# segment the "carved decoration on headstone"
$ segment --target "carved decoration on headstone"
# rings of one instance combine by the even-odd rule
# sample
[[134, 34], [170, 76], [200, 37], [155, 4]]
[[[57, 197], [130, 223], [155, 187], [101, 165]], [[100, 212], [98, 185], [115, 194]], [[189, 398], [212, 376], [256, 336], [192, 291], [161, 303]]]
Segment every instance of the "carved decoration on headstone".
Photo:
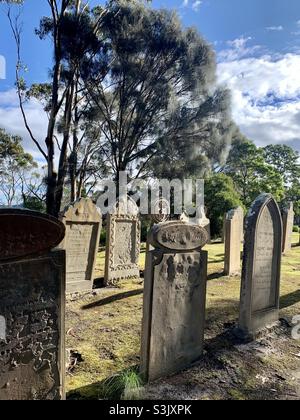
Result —
[[[6, 230], [7, 240], [11, 241], [11, 250], [15, 248], [16, 252], [3, 253], [0, 258], [0, 400], [57, 400], [64, 399], [65, 348], [65, 337], [64, 315], [65, 309], [65, 251], [50, 251], [50, 249], [62, 240], [63, 225], [57, 220], [35, 212], [31, 213], [24, 211], [6, 210], [6, 215], [1, 214], [1, 229], [5, 224], [5, 217], [7, 222], [22, 229], [21, 233], [16, 231], [15, 238], [12, 231], [8, 235]], [[21, 249], [18, 242], [21, 238], [29, 246]], [[38, 234], [41, 239], [41, 244], [37, 241]], [[26, 219], [26, 226], [22, 225]], [[34, 228], [31, 233], [30, 227]], [[29, 251], [30, 256], [26, 256]]]
[[105, 283], [108, 285], [116, 285], [121, 279], [138, 278], [140, 273], [139, 264], [140, 248], [141, 226], [139, 215], [139, 210], [135, 202], [129, 196], [124, 202], [121, 198], [114, 208], [111, 214], [108, 214], [107, 221], [106, 259], [105, 262]]
[[154, 249], [147, 253], [146, 262], [142, 333], [141, 372], [146, 381], [151, 381], [176, 372], [187, 367], [193, 362], [200, 358], [203, 352], [207, 270], [207, 252], [201, 250], [208, 240], [207, 230], [199, 226], [187, 224], [183, 222], [175, 221], [154, 226], [148, 240]]

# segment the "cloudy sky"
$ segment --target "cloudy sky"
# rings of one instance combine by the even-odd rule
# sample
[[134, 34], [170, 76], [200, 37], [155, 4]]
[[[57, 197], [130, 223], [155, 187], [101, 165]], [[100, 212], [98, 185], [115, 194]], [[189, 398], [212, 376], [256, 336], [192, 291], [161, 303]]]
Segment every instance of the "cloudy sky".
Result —
[[[217, 54], [219, 83], [231, 87], [233, 100], [233, 117], [245, 135], [254, 140], [257, 145], [261, 146], [272, 143], [285, 143], [300, 151], [300, 0], [153, 0], [154, 7], [176, 8], [185, 26], [196, 26], [203, 35], [213, 46]], [[15, 46], [1, 5], [0, 19], [0, 126], [13, 133], [23, 135], [27, 148], [38, 157], [28, 138], [23, 126], [14, 90], [14, 78]], [[49, 43], [38, 39], [33, 33], [38, 24], [40, 16], [48, 14], [47, 0], [26, 0], [23, 12], [23, 59], [29, 70], [27, 79], [29, 83], [46, 81], [51, 63], [51, 51]], [[45, 137], [45, 117], [36, 103], [32, 102], [28, 106], [28, 114], [34, 133], [42, 141]], [[6, 64], [6, 78], [4, 79], [4, 60]]]

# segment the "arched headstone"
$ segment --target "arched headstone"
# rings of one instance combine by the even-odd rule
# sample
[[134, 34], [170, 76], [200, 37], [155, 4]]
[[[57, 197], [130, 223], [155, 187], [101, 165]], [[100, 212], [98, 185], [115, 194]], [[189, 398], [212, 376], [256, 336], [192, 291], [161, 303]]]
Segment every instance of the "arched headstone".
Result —
[[61, 218], [66, 228], [66, 235], [61, 247], [66, 250], [66, 286], [67, 292], [75, 292], [92, 290], [93, 285], [96, 260], [99, 247], [100, 236], [102, 227], [102, 216], [99, 210], [90, 198], [82, 198], [71, 205], [65, 210]]
[[269, 194], [261, 194], [253, 204], [247, 216], [244, 249], [240, 310], [239, 327], [243, 334], [252, 338], [262, 329], [278, 321], [279, 315], [280, 282], [281, 272], [282, 236], [282, 221], [279, 207], [273, 197]]

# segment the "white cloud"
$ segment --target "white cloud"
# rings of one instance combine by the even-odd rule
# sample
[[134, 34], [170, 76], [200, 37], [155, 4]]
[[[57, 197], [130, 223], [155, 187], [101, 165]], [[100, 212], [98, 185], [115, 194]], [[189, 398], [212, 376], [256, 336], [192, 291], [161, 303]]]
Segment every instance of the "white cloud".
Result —
[[296, 23], [299, 28], [300, 26], [300, 21], [299, 19]]
[[266, 30], [269, 31], [282, 31], [284, 30], [283, 26], [269, 26], [271, 27], [267, 27]]
[[[18, 104], [18, 97], [14, 89], [4, 92], [0, 92], [0, 127], [5, 129], [9, 133], [21, 136], [23, 139], [23, 145], [27, 152], [31, 153], [35, 159], [42, 159], [41, 155], [31, 139], [24, 125], [23, 119]], [[47, 125], [47, 117], [41, 105], [35, 100], [32, 100], [25, 105], [26, 113], [30, 127], [31, 127], [32, 131], [42, 146], [45, 144], [46, 133], [45, 132]]]
[[189, 4], [189, 0], [184, 0], [182, 4], [182, 7], [188, 7]]
[[192, 9], [197, 12], [197, 10], [198, 12], [202, 3], [202, 1], [201, 0], [197, 0], [195, 1], [194, 1], [192, 5]]
[[[279, 56], [267, 54], [254, 55], [250, 52], [246, 57], [236, 53], [236, 59], [230, 60], [223, 60], [225, 54], [221, 52], [218, 68], [219, 82], [231, 88], [232, 94], [233, 118], [240, 127], [243, 133], [261, 146], [272, 143], [280, 143], [284, 142], [300, 150], [300, 80], [299, 76], [300, 60], [300, 54], [290, 53]], [[231, 42], [233, 57], [235, 49], [247, 50], [247, 42], [237, 41]]]
[[226, 44], [227, 48], [221, 51], [218, 56], [220, 61], [233, 61], [241, 59], [244, 57], [252, 55], [261, 51], [262, 47], [258, 45], [248, 46], [249, 42], [254, 40], [252, 37], [245, 37], [243, 36], [234, 40], [227, 41]]
[[6, 78], [6, 62], [5, 58], [1, 55], [0, 56], [0, 80]]

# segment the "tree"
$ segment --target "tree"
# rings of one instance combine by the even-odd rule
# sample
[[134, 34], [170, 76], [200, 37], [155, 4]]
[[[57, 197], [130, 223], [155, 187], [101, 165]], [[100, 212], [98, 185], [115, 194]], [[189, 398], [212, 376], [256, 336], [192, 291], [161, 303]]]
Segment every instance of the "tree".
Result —
[[281, 201], [284, 196], [284, 188], [283, 179], [280, 173], [271, 165], [266, 162], [264, 155], [264, 150], [255, 146], [255, 144], [238, 133], [235, 134], [227, 162], [222, 169], [222, 171], [233, 179], [235, 186], [241, 197], [241, 199], [245, 207], [249, 208], [251, 204], [254, 200], [261, 192], [272, 193], [277, 201]]
[[[48, 0], [51, 17], [45, 17], [41, 19], [40, 28], [35, 32], [43, 39], [49, 36], [52, 40], [54, 61], [51, 76], [51, 82], [45, 86], [36, 84], [35, 95], [48, 95], [49, 100], [45, 109], [48, 114], [48, 124], [45, 137], [45, 146], [40, 144], [28, 123], [24, 106], [28, 97], [28, 89], [22, 75], [24, 68], [21, 58], [21, 34], [20, 13], [14, 18], [10, 8], [8, 12], [8, 16], [17, 46], [17, 54], [16, 77], [20, 105], [25, 125], [32, 140], [47, 163], [47, 174], [46, 181], [47, 185], [46, 204], [48, 213], [57, 216], [60, 210], [64, 186], [68, 168], [68, 155], [71, 137], [73, 133], [73, 150], [77, 150], [76, 135], [78, 128], [75, 121], [75, 127], [72, 127], [73, 117], [75, 115], [78, 96], [78, 77], [80, 67], [89, 55], [93, 55], [94, 48], [98, 48], [98, 32], [101, 20], [101, 13], [96, 21], [90, 21], [88, 5], [80, 0]], [[56, 138], [59, 126], [61, 130], [61, 137]], [[56, 158], [58, 162], [58, 169], [56, 172], [55, 163]]]
[[28, 194], [37, 195], [37, 189], [33, 182], [33, 179], [38, 180], [38, 175], [36, 171], [38, 166], [31, 155], [25, 152], [21, 144], [22, 140], [19, 136], [14, 136], [10, 135], [0, 128], [0, 201], [2, 205], [10, 206], [22, 204], [27, 193]]
[[[117, 181], [121, 170], [131, 172], [132, 177], [154, 174], [163, 174], [163, 165], [169, 169], [169, 176], [174, 175], [174, 168], [181, 175], [189, 170], [195, 172], [194, 167], [204, 168], [219, 160], [229, 139], [225, 136], [230, 124], [228, 100], [228, 92], [216, 88], [216, 67], [215, 56], [210, 46], [194, 29], [183, 29], [176, 13], [165, 10], [153, 10], [142, 2], [115, 0], [107, 4], [102, 24], [103, 47], [95, 56], [92, 63], [83, 78], [87, 84], [90, 112], [93, 117], [90, 123], [100, 131], [101, 153]], [[96, 19], [102, 12], [102, 8], [96, 8], [93, 12]], [[181, 164], [185, 159], [188, 165]]]
[[233, 180], [228, 176], [222, 173], [214, 174], [205, 180], [205, 202], [207, 209], [207, 215], [211, 222], [211, 230], [212, 236], [220, 236], [223, 226], [223, 222], [224, 214], [233, 209], [243, 205], [240, 196], [236, 190]]
[[269, 164], [281, 175], [284, 182], [285, 191], [285, 195], [284, 200], [287, 202], [293, 202], [296, 215], [300, 217], [300, 163], [299, 165], [300, 157], [299, 153], [290, 147], [285, 145], [269, 145], [263, 149], [266, 161]]

